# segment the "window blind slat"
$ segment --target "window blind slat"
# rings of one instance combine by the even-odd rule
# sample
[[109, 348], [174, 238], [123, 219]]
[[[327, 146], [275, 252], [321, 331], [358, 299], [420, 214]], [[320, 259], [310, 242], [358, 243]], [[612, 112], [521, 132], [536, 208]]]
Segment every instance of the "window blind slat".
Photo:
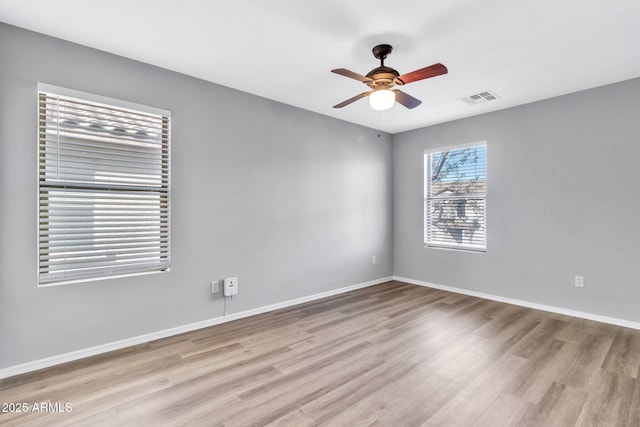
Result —
[[155, 137], [141, 137], [140, 135], [130, 134], [126, 132], [112, 131], [104, 129], [100, 126], [99, 129], [94, 126], [72, 128], [72, 127], [63, 128], [54, 123], [49, 126], [41, 126], [40, 134], [44, 136], [44, 138], [49, 140], [58, 141], [58, 136], [62, 140], [77, 140], [84, 141], [86, 145], [91, 145], [91, 143], [100, 143], [104, 144], [108, 143], [137, 146], [142, 147], [153, 147], [158, 148], [163, 146], [162, 141]]
[[39, 284], [46, 285], [156, 271], [167, 271], [170, 264], [169, 141], [169, 116], [155, 114], [67, 97], [40, 91], [39, 99]]
[[[40, 263], [43, 268], [58, 268], [63, 267], [68, 269], [79, 268], [86, 266], [103, 266], [104, 264], [105, 258], [117, 258], [117, 262], [121, 264], [135, 262], [139, 262], [143, 260], [154, 260], [161, 257], [166, 254], [166, 252], [158, 251], [146, 251], [127, 255], [111, 253], [90, 255], [74, 257], [65, 256], [65, 259], [53, 258], [46, 261], [40, 258]], [[111, 265], [119, 265], [115, 263]]]
[[[61, 149], [86, 153], [91, 153], [98, 156], [106, 155], [113, 156], [125, 156], [132, 159], [147, 159], [161, 161], [167, 161], [168, 157], [167, 153], [152, 149], [147, 149], [145, 152], [140, 149], [131, 149], [114, 144], [104, 145], [88, 145], [75, 142], [77, 141], [60, 138], [60, 140], [54, 139], [47, 139], [48, 144], [45, 152], [45, 156], [57, 156]], [[58, 142], [60, 145], [60, 150], [58, 147]]]
[[141, 250], [153, 248], [168, 248], [167, 244], [162, 245], [155, 242], [149, 242], [146, 244], [140, 244], [123, 246], [121, 245], [94, 245], [72, 246], [64, 246], [56, 248], [50, 248], [46, 251], [39, 252], [40, 257], [49, 257], [59, 253], [68, 251], [68, 252], [76, 254], [81, 254], [100, 253], [105, 250], [112, 252], [123, 252], [131, 250]]
[[87, 232], [87, 229], [78, 227], [75, 230], [79, 231], [75, 233], [73, 228], [66, 228], [63, 230], [51, 232], [52, 228], [41, 228], [39, 235], [45, 238], [51, 239], [62, 238], [64, 237], [70, 240], [77, 239], [80, 235], [84, 236], [105, 237], [110, 234], [119, 235], [124, 240], [126, 240], [126, 236], [122, 236], [123, 233], [128, 233], [135, 237], [144, 235], [148, 237], [151, 234], [162, 236], [163, 232], [156, 227], [138, 227], [134, 228], [130, 227], [126, 228], [106, 227], [101, 227]]
[[[71, 168], [94, 171], [98, 168], [112, 170], [116, 168], [127, 170], [126, 168], [135, 168], [136, 171], [152, 171], [157, 174], [157, 168], [162, 166], [163, 158], [154, 158], [150, 156], [142, 157], [137, 157], [118, 155], [108, 152], [100, 152], [88, 150], [62, 150], [54, 150], [47, 152], [45, 157], [41, 161], [41, 165], [45, 166], [54, 167], [61, 165]], [[99, 163], [95, 163], [96, 156], [100, 156], [103, 160]], [[63, 156], [64, 160], [58, 157]]]
[[105, 277], [126, 275], [167, 270], [171, 264], [167, 261], [163, 262], [158, 262], [152, 263], [147, 261], [140, 263], [132, 263], [131, 265], [121, 266], [87, 267], [76, 270], [71, 269], [48, 272], [40, 281], [40, 285], [49, 285], [64, 282], [83, 281]]
[[75, 127], [81, 128], [87, 125], [99, 123], [103, 123], [110, 126], [106, 130], [110, 130], [111, 125], [119, 125], [126, 129], [144, 129], [146, 128], [155, 132], [159, 128], [164, 128], [164, 123], [161, 119], [155, 120], [149, 120], [141, 116], [136, 112], [133, 116], [129, 113], [124, 113], [121, 115], [113, 114], [105, 110], [85, 108], [77, 107], [71, 104], [66, 104], [55, 99], [51, 98], [49, 102], [41, 102], [38, 120], [53, 123], [60, 123], [60, 127], [71, 128]]
[[[40, 101], [46, 103], [54, 107], [59, 104], [63, 108], [76, 108], [80, 110], [95, 112], [99, 112], [105, 114], [119, 115], [131, 110], [114, 106], [110, 106], [102, 103], [95, 103], [91, 101], [85, 101], [75, 98], [59, 96], [51, 93], [47, 98], [46, 92], [39, 92], [45, 96], [43, 96]], [[142, 111], [135, 111], [137, 120], [146, 120], [152, 122], [160, 122], [161, 120], [159, 115], [150, 113], [146, 113]]]

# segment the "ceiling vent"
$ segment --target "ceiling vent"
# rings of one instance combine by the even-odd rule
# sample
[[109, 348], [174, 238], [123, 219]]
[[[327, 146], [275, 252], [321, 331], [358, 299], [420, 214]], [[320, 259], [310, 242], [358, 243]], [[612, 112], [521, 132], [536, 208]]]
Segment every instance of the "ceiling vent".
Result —
[[496, 100], [500, 98], [496, 93], [486, 90], [481, 92], [464, 97], [458, 99], [464, 102], [468, 105], [474, 105]]

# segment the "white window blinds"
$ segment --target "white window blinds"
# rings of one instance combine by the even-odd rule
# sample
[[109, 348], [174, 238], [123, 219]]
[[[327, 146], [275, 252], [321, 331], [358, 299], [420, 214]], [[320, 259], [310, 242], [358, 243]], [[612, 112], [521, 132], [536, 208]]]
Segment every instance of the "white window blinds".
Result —
[[486, 250], [486, 203], [487, 185], [486, 162], [486, 147], [484, 143], [460, 148], [444, 149], [425, 153], [425, 197], [424, 201], [425, 221], [425, 245], [481, 251]]
[[148, 272], [168, 271], [170, 264], [169, 137], [170, 117], [168, 112], [157, 113], [150, 107], [140, 111], [129, 108], [60, 95], [60, 91], [46, 91], [40, 88], [39, 96], [39, 285], [57, 284]]

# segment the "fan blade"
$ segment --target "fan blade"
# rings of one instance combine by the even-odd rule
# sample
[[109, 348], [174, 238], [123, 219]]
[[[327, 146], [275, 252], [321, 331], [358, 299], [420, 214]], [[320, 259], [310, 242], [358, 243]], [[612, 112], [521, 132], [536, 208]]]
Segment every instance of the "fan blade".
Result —
[[396, 79], [396, 83], [401, 85], [437, 76], [445, 74], [448, 72], [447, 67], [439, 63], [437, 63], [432, 65], [400, 76]]
[[409, 109], [415, 108], [423, 102], [406, 93], [397, 89], [393, 91], [396, 93], [396, 101], [404, 106]]
[[354, 102], [364, 97], [369, 95], [371, 92], [364, 92], [362, 93], [357, 95], [353, 97], [334, 106], [332, 107], [335, 108], [341, 108]]
[[347, 77], [363, 82], [369, 82], [373, 81], [373, 80], [367, 77], [349, 70], [342, 68], [338, 68], [340, 69], [335, 69], [331, 70], [331, 72]]

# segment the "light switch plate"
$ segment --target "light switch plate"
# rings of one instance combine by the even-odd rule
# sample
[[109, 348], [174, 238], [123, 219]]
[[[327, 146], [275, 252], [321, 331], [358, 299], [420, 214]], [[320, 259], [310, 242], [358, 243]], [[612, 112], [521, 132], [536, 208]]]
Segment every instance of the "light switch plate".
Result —
[[214, 293], [218, 293], [220, 290], [220, 282], [217, 280], [215, 280], [211, 282], [211, 292]]

